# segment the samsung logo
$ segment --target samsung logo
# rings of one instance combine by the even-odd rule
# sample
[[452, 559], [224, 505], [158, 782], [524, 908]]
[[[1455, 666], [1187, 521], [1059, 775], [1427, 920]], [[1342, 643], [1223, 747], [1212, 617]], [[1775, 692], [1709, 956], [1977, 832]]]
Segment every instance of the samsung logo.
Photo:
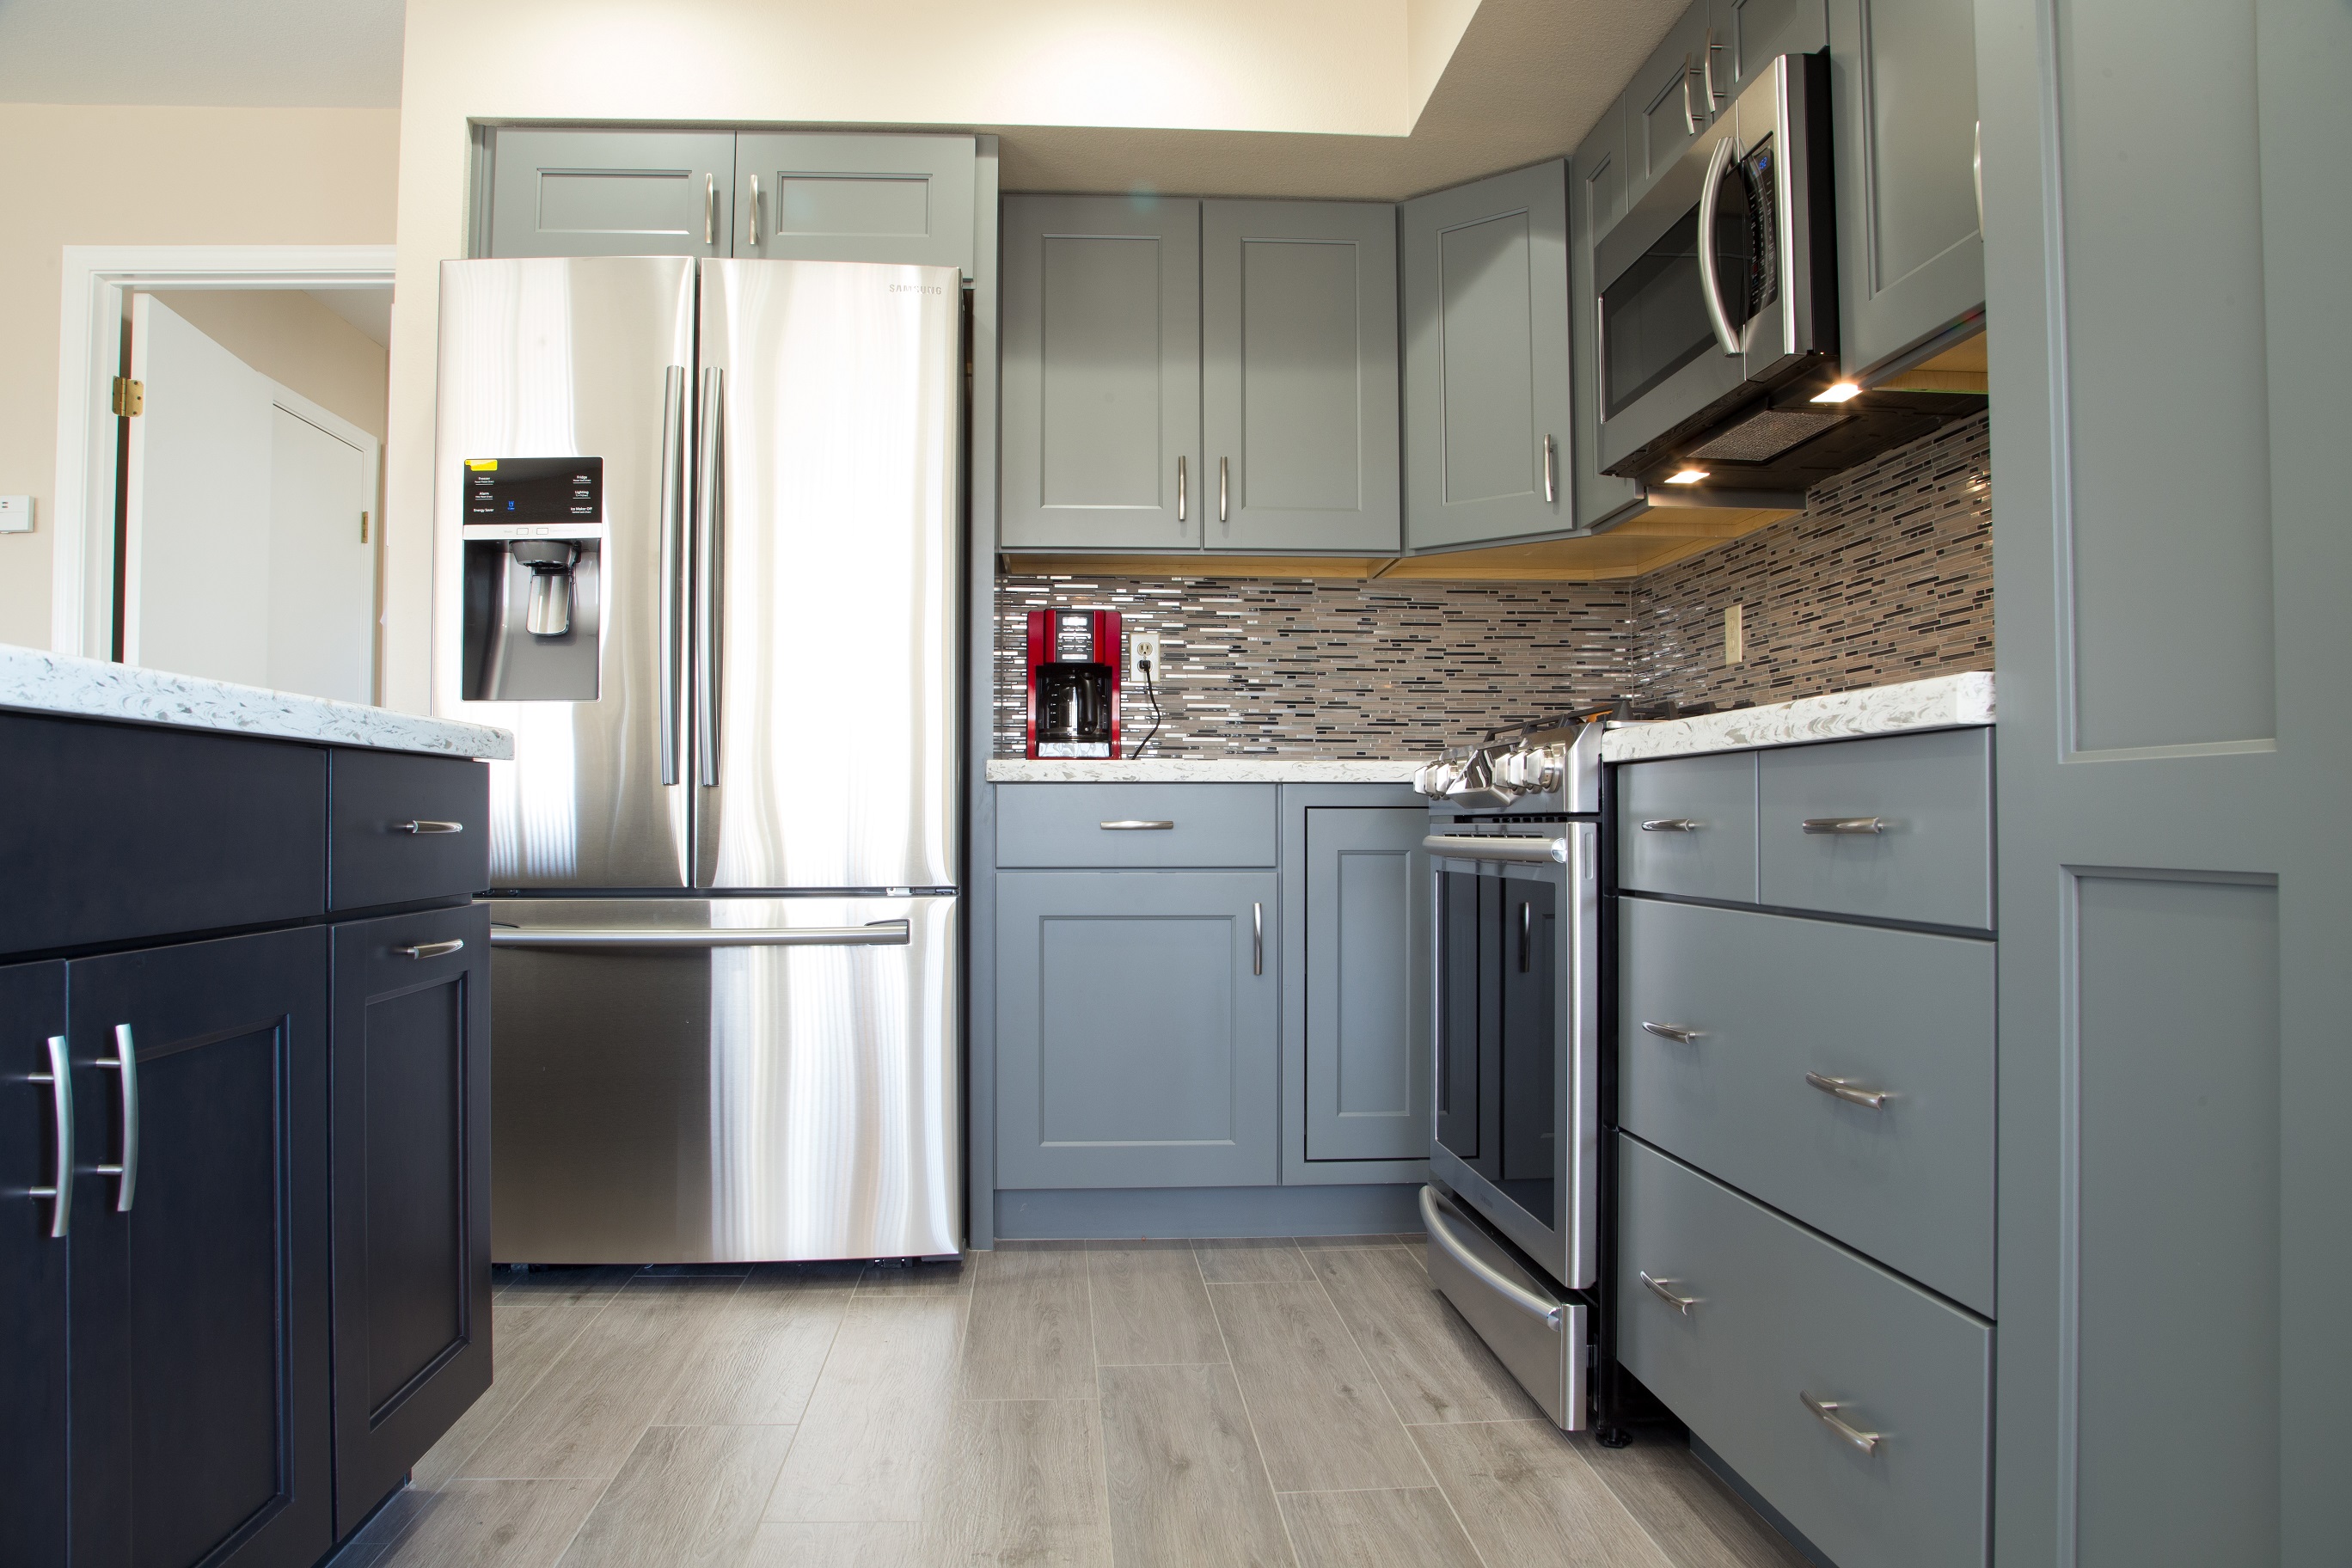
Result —
[[894, 284], [888, 286], [890, 293], [913, 293], [933, 295], [941, 295], [945, 291], [941, 286], [930, 285]]

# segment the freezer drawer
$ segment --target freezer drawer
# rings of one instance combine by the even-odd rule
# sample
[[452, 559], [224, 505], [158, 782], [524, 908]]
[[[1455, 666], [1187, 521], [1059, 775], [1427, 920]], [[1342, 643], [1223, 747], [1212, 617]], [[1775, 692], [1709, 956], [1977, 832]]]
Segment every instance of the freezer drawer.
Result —
[[663, 1263], [940, 1256], [958, 1252], [961, 1216], [956, 1046], [956, 901], [952, 897], [501, 900], [493, 904], [493, 1254], [499, 1262]]

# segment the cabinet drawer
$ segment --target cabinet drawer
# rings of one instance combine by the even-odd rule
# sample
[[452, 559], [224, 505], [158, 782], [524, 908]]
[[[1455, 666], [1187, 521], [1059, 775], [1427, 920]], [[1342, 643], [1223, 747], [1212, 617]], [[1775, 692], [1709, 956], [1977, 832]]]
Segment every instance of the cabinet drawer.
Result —
[[[1769, 905], [1979, 929], [1992, 927], [1990, 731], [1971, 728], [1773, 750], [1759, 753], [1758, 782], [1761, 901]], [[1876, 831], [1825, 831], [1833, 824], [1874, 822]]]
[[6, 798], [16, 830], [0, 837], [0, 953], [71, 948], [299, 919], [321, 913], [325, 891], [326, 753], [321, 748], [188, 731], [11, 714], [0, 716], [0, 798]]
[[1011, 868], [1272, 867], [1277, 862], [1277, 789], [1274, 784], [1046, 784], [997, 785], [997, 865]]
[[[1620, 1354], [1625, 1365], [1785, 1517], [1841, 1568], [1982, 1568], [1987, 1557], [1991, 1327], [1629, 1138], [1621, 1156]], [[1833, 1402], [1832, 1415], [1859, 1434], [1882, 1434], [1867, 1452], [1807, 1404]], [[1644, 1275], [1689, 1304], [1680, 1310], [1643, 1282]]]
[[342, 910], [475, 893], [488, 887], [488, 766], [477, 761], [340, 748], [330, 752], [330, 909]]
[[1626, 765], [1617, 774], [1620, 834], [1618, 881], [1622, 888], [1743, 902], [1758, 900], [1756, 828], [1757, 763], [1755, 752], [1735, 752]]
[[[1975, 1310], [1990, 1314], [1993, 1302], [1995, 948], [1991, 942], [1628, 898], [1621, 901], [1621, 1122], [1627, 1130]], [[1878, 1108], [1836, 1097], [1807, 1075], [1890, 1097]], [[1687, 1042], [1643, 1027], [1696, 1031]]]

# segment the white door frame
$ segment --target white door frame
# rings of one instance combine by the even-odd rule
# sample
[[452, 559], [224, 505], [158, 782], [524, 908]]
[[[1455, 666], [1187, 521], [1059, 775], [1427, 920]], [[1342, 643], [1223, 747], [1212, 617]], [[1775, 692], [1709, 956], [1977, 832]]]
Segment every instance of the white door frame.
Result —
[[119, 366], [124, 290], [160, 288], [290, 289], [390, 287], [394, 278], [394, 246], [150, 246], [62, 247], [57, 473], [51, 511], [53, 534], [52, 651], [103, 658], [110, 657], [115, 468], [110, 387]]

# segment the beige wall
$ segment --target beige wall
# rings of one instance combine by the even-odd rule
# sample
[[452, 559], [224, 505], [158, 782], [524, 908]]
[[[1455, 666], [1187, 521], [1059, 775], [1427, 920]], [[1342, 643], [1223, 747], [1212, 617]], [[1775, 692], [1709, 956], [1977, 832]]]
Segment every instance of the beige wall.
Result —
[[212, 109], [0, 104], [0, 492], [36, 496], [36, 531], [0, 536], [0, 641], [46, 647], [49, 637], [53, 493], [56, 466], [61, 247], [69, 245], [258, 244], [384, 244], [393, 238], [399, 113], [390, 110]]
[[299, 289], [154, 289], [155, 297], [208, 337], [257, 371], [383, 440], [387, 400], [388, 350]]

